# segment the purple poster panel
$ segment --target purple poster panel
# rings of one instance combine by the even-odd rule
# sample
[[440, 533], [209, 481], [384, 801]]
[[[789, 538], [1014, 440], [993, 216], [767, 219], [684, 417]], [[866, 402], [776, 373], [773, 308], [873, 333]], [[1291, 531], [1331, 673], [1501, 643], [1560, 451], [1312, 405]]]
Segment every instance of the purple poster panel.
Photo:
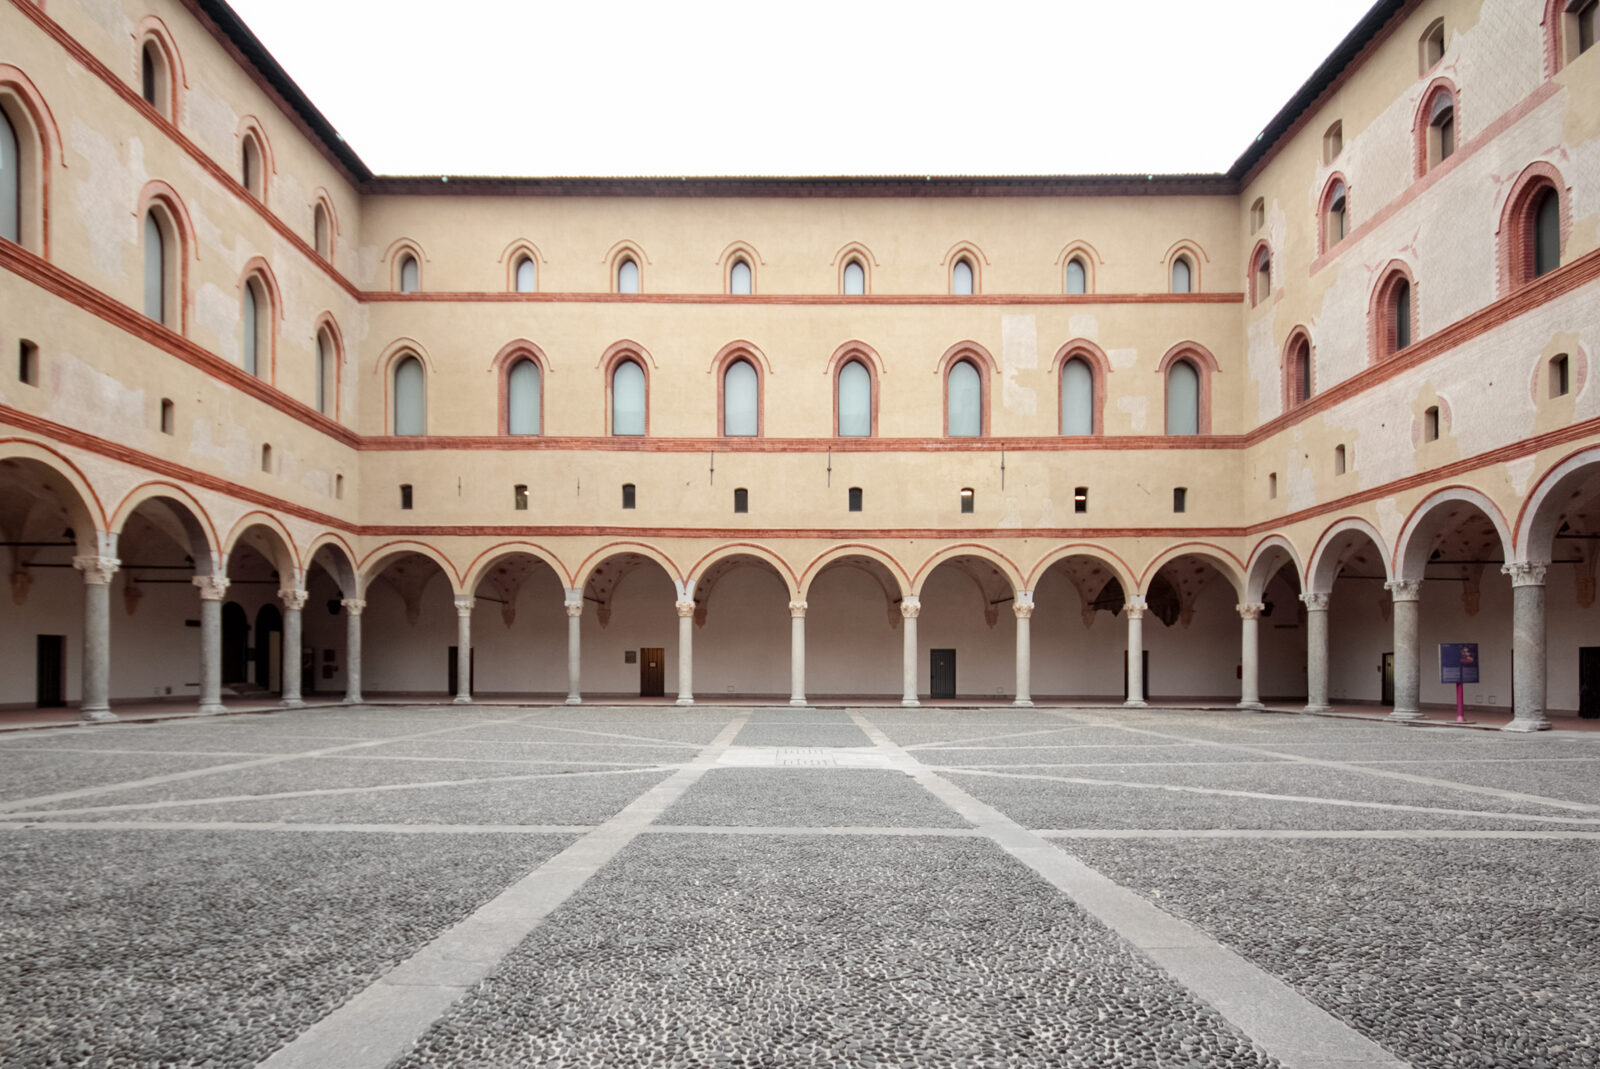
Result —
[[1474, 684], [1479, 682], [1478, 643], [1443, 643], [1439, 645], [1441, 672], [1441, 682], [1445, 684]]

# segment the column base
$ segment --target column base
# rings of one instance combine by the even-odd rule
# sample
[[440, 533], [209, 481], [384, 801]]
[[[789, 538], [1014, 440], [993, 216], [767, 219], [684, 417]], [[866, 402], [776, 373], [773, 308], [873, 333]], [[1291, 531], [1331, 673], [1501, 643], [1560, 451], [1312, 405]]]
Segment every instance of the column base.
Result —
[[804, 707], [807, 703], [805, 698], [802, 696], [800, 697], [792, 697], [789, 702], [790, 707]]
[[452, 704], [461, 705], [471, 704], [472, 700], [470, 696], [457, 695], [453, 700]]
[[920, 707], [920, 700], [913, 698], [904, 698], [900, 704], [904, 707]]
[[105, 723], [116, 722], [121, 719], [108, 707], [91, 709], [85, 708], [80, 710], [82, 721], [86, 723]]
[[1126, 700], [1123, 704], [1124, 707], [1129, 708], [1148, 708], [1148, 704], [1142, 700]]
[[571, 706], [581, 705], [582, 701], [580, 695], [570, 695], [565, 699], [565, 704]]
[[221, 704], [201, 704], [198, 709], [198, 713], [202, 715], [213, 715], [227, 713], [226, 707]]
[[342, 700], [342, 704], [347, 705], [355, 705], [364, 704], [364, 698], [359, 693], [347, 696]]
[[1264, 710], [1264, 705], [1259, 701], [1239, 701], [1236, 707], [1243, 710]]
[[280, 702], [281, 707], [287, 709], [297, 709], [306, 707], [306, 702], [299, 699], [287, 699]]
[[1332, 711], [1332, 706], [1325, 704], [1315, 704], [1317, 705], [1308, 704], [1300, 711], [1306, 714], [1311, 714], [1315, 715], [1328, 713]]
[[692, 696], [679, 696], [676, 700], [675, 704], [679, 706], [692, 706], [694, 703]]
[[1509, 723], [1503, 726], [1500, 730], [1508, 732], [1527, 733], [1553, 729], [1551, 723], [1546, 719], [1542, 717], [1538, 719], [1528, 718], [1515, 718]]
[[1423, 715], [1420, 709], [1402, 709], [1396, 708], [1389, 714], [1388, 719], [1406, 722], [1419, 720], [1423, 719]]
[[1019, 698], [1012, 703], [1014, 707], [1033, 707], [1034, 703], [1031, 699]]

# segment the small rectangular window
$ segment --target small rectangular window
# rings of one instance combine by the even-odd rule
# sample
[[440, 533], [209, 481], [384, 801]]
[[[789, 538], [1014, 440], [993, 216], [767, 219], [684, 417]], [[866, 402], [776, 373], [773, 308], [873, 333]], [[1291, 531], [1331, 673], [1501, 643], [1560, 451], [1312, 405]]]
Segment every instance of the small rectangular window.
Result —
[[1079, 514], [1087, 513], [1088, 507], [1088, 488], [1080, 486], [1075, 488], [1074, 495], [1074, 513]]
[[848, 492], [848, 510], [851, 512], [859, 512], [863, 511], [863, 492], [861, 488], [857, 487], [851, 487]]
[[413, 507], [413, 488], [411, 484], [400, 484], [400, 508], [403, 510], [411, 510]]
[[344, 495], [344, 476], [341, 474], [336, 474], [335, 483], [335, 495], [336, 499], [342, 500]]
[[734, 505], [733, 509], [735, 513], [748, 513], [749, 509], [749, 505], [748, 490], [744, 488], [737, 488], [734, 492]]
[[1348, 457], [1347, 447], [1342, 444], [1335, 446], [1334, 455], [1334, 475], [1344, 475], [1347, 471]]
[[1597, 31], [1597, 21], [1600, 21], [1600, 3], [1591, 0], [1577, 9], [1578, 39], [1578, 51], [1581, 55], [1595, 45]]
[[1553, 358], [1550, 362], [1550, 372], [1549, 391], [1552, 398], [1567, 395], [1570, 389], [1569, 368], [1569, 358], [1565, 353]]
[[1268, 478], [1268, 495], [1269, 499], [1275, 499], [1277, 495], [1278, 485], [1278, 478], [1276, 473], [1269, 473]]
[[1440, 414], [1437, 406], [1431, 406], [1425, 410], [1423, 421], [1423, 440], [1429, 442], [1438, 440], [1440, 436]]
[[622, 487], [622, 509], [634, 509], [636, 506], [636, 492], [634, 484], [624, 484]]
[[1187, 488], [1183, 487], [1176, 487], [1173, 491], [1173, 511], [1176, 513], [1184, 513], [1186, 509]]
[[972, 514], [975, 510], [975, 491], [971, 488], [963, 488], [960, 492], [960, 511], [964, 514]]
[[270, 444], [263, 444], [261, 451], [261, 468], [264, 473], [270, 473], [272, 470], [272, 448]]
[[174, 403], [171, 399], [163, 398], [160, 404], [160, 429], [163, 434], [171, 435], [175, 433], [175, 408]]
[[528, 488], [526, 484], [516, 484], [514, 487], [514, 506], [515, 510], [523, 511], [528, 509]]
[[39, 374], [39, 361], [38, 348], [36, 344], [27, 340], [21, 340], [19, 347], [19, 358], [18, 375], [20, 383], [37, 387]]

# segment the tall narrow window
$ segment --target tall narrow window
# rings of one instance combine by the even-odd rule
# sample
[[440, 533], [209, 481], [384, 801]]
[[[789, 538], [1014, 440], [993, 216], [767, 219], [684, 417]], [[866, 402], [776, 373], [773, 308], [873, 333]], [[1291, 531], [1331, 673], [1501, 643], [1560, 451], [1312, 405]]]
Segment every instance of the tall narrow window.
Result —
[[37, 386], [39, 382], [39, 350], [37, 344], [31, 341], [23, 339], [19, 343], [18, 380], [25, 385]]
[[164, 233], [160, 222], [153, 210], [146, 214], [144, 226], [144, 311], [146, 316], [160, 323], [166, 323], [166, 277], [167, 269]]
[[843, 275], [843, 295], [864, 295], [866, 290], [866, 276], [864, 267], [859, 260], [851, 260], [846, 264]]
[[1302, 335], [1296, 339], [1291, 349], [1285, 372], [1288, 378], [1290, 405], [1298, 405], [1308, 400], [1312, 394], [1311, 363], [1311, 352], [1309, 340]]
[[147, 42], [141, 50], [141, 96], [147, 103], [159, 109], [159, 83], [160, 65], [155, 53], [155, 45]]
[[1567, 354], [1560, 354], [1551, 359], [1549, 363], [1549, 396], [1553, 398], [1567, 395], [1570, 389], [1569, 358]]
[[974, 294], [974, 270], [970, 261], [964, 258], [957, 260], [952, 271], [951, 282], [951, 294], [959, 296], [969, 296]]
[[1337, 476], [1345, 474], [1347, 470], [1347, 447], [1342, 444], [1335, 446], [1333, 461], [1334, 465], [1334, 474]]
[[399, 274], [399, 292], [404, 293], [413, 293], [418, 292], [420, 284], [420, 271], [418, 263], [414, 256], [406, 255], [401, 262]]
[[1090, 435], [1095, 433], [1094, 420], [1094, 381], [1093, 372], [1088, 362], [1080, 357], [1073, 357], [1065, 362], [1062, 368], [1061, 389], [1061, 434], [1066, 435]]
[[1171, 292], [1177, 294], [1186, 294], [1192, 292], [1192, 266], [1186, 257], [1180, 256], [1173, 261], [1171, 269]]
[[531, 257], [524, 255], [517, 261], [515, 273], [515, 287], [517, 292], [528, 293], [537, 292], [537, 269], [534, 261]]
[[319, 256], [326, 260], [331, 258], [331, 235], [332, 231], [327, 210], [320, 202], [314, 207], [313, 226], [314, 249]]
[[857, 487], [853, 487], [848, 489], [847, 502], [848, 512], [859, 512], [863, 511], [863, 493], [862, 488]]
[[1075, 257], [1068, 261], [1066, 272], [1066, 293], [1070, 295], [1081, 295], [1087, 293], [1087, 274], [1083, 261], [1079, 258]]
[[1271, 499], [1275, 499], [1277, 495], [1278, 483], [1278, 478], [1277, 473], [1268, 473], [1267, 482], [1267, 496]]
[[644, 435], [646, 431], [646, 388], [644, 372], [640, 365], [632, 360], [623, 360], [616, 365], [612, 375], [612, 435], [635, 436]]
[[964, 514], [972, 514], [975, 510], [975, 491], [971, 488], [962, 488], [959, 496], [960, 506], [960, 512]]
[[270, 444], [263, 444], [261, 451], [261, 468], [264, 473], [271, 473], [272, 469], [272, 448]]
[[1198, 370], [1189, 360], [1178, 360], [1168, 369], [1167, 392], [1166, 432], [1169, 435], [1197, 435], [1199, 431], [1200, 382]]
[[1173, 490], [1173, 513], [1182, 513], [1186, 512], [1187, 497], [1187, 487], [1175, 487]]
[[342, 500], [344, 496], [344, 475], [341, 473], [335, 476], [334, 493], [335, 499]]
[[839, 372], [837, 387], [837, 435], [843, 437], [866, 437], [872, 435], [872, 377], [866, 366], [860, 360], [849, 360]]
[[248, 134], [244, 137], [241, 153], [241, 174], [242, 184], [246, 190], [258, 199], [261, 199], [264, 182], [262, 170], [262, 153], [258, 144], [254, 137]]
[[1440, 411], [1438, 406], [1431, 406], [1425, 409], [1423, 420], [1423, 440], [1427, 442], [1439, 440], [1441, 427], [1440, 420]]
[[1550, 272], [1560, 265], [1560, 208], [1558, 193], [1553, 188], [1546, 188], [1535, 200], [1533, 211], [1533, 276], [1538, 277]]
[[1074, 488], [1074, 514], [1086, 514], [1088, 510], [1088, 498], [1089, 500], [1088, 488], [1084, 486], [1080, 486]]
[[635, 484], [628, 483], [622, 485], [621, 492], [621, 508], [628, 510], [636, 509], [636, 489]]
[[514, 509], [520, 511], [527, 510], [529, 502], [528, 493], [528, 486], [525, 484], [514, 484]]
[[412, 484], [401, 484], [399, 488], [400, 492], [400, 508], [403, 510], [412, 510], [414, 498]]
[[1335, 121], [1325, 132], [1323, 140], [1323, 150], [1324, 163], [1331, 163], [1342, 151], [1343, 146], [1342, 121]]
[[729, 275], [729, 293], [736, 295], [750, 295], [753, 291], [753, 278], [750, 266], [744, 259], [736, 259], [732, 265]]
[[1270, 253], [1267, 249], [1263, 248], [1258, 255], [1254, 266], [1253, 289], [1254, 302], [1259, 303], [1271, 295], [1271, 258]]
[[962, 360], [955, 363], [950, 369], [947, 384], [947, 435], [954, 437], [979, 437], [982, 432], [982, 387], [980, 373], [970, 361]]
[[1453, 154], [1456, 144], [1456, 134], [1453, 96], [1448, 89], [1442, 88], [1436, 92], [1429, 109], [1428, 128], [1427, 164], [1429, 169], [1441, 163]]
[[1251, 234], [1258, 232], [1264, 224], [1265, 218], [1265, 207], [1264, 198], [1258, 198], [1252, 203], [1249, 214], [1249, 225]]
[[243, 336], [242, 365], [247, 374], [263, 378], [271, 346], [268, 337], [270, 326], [269, 304], [259, 282], [253, 277], [245, 282], [242, 303]]
[[1579, 54], [1586, 52], [1595, 45], [1597, 32], [1597, 19], [1600, 19], [1600, 0], [1589, 0], [1579, 6], [1576, 12], [1577, 36], [1577, 50]]
[[13, 242], [20, 242], [22, 211], [21, 197], [20, 148], [16, 131], [8, 117], [0, 109], [0, 238]]
[[640, 292], [640, 272], [637, 262], [631, 258], [625, 258], [618, 264], [616, 282], [617, 292], [621, 294], [636, 294]]
[[1401, 278], [1394, 285], [1392, 303], [1392, 334], [1395, 351], [1403, 350], [1412, 343], [1412, 301], [1410, 283]]
[[759, 378], [754, 368], [747, 360], [737, 360], [728, 365], [723, 377], [723, 422], [722, 433], [726, 436], [756, 436], [759, 432]]
[[748, 490], [744, 488], [737, 488], [734, 492], [734, 506], [733, 511], [740, 514], [749, 512], [749, 505]]
[[1330, 248], [1344, 238], [1347, 232], [1347, 192], [1344, 183], [1336, 182], [1329, 195], [1328, 208], [1325, 222], [1326, 228], [1325, 245]]
[[329, 414], [334, 402], [335, 382], [334, 350], [327, 331], [323, 330], [318, 332], [316, 339], [316, 405], [318, 413]]
[[172, 436], [175, 432], [175, 404], [170, 398], [162, 398], [160, 405], [159, 422], [161, 433]]
[[421, 361], [413, 356], [407, 356], [397, 364], [393, 377], [393, 434], [401, 436], [413, 436], [426, 434], [426, 402], [424, 370]]
[[514, 435], [537, 435], [541, 433], [542, 383], [540, 368], [533, 360], [524, 358], [517, 361], [512, 367], [508, 376], [507, 433]]
[[1443, 18], [1436, 20], [1428, 26], [1419, 42], [1419, 64], [1421, 74], [1430, 70], [1442, 60], [1445, 50], [1445, 27]]

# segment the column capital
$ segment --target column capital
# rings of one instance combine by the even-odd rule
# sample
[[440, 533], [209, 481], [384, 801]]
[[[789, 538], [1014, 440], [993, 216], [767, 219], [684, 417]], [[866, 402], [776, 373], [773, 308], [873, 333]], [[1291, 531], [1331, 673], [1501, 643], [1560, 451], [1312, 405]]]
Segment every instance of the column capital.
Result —
[[808, 603], [803, 600], [789, 602], [789, 610], [792, 618], [799, 619], [804, 619], [806, 615], [808, 607]]
[[303, 610], [309, 597], [308, 591], [302, 590], [285, 589], [278, 592], [278, 596], [283, 602], [286, 609], [297, 612]]
[[900, 606], [900, 612], [902, 617], [906, 619], [915, 619], [919, 617], [920, 611], [920, 598], [916, 596], [908, 596], [902, 599]]
[[1304, 593], [1299, 596], [1309, 612], [1328, 611], [1332, 595], [1328, 593]]
[[1259, 620], [1265, 610], [1265, 605], [1261, 603], [1242, 603], [1235, 606], [1242, 620]]
[[223, 601], [231, 582], [224, 576], [207, 575], [205, 576], [195, 576], [192, 581], [195, 586], [199, 588], [202, 601]]
[[1018, 600], [1013, 602], [1013, 612], [1017, 619], [1022, 620], [1030, 619], [1034, 611], [1035, 607], [1031, 601], [1026, 602]]
[[1134, 597], [1126, 600], [1124, 610], [1129, 620], [1142, 620], [1148, 607], [1144, 599], [1139, 597]]
[[1513, 587], [1542, 587], [1545, 583], [1545, 574], [1548, 566], [1544, 563], [1526, 562], [1516, 562], [1502, 565], [1501, 572], [1510, 577]]
[[341, 599], [341, 605], [350, 616], [360, 616], [366, 606], [366, 601], [363, 599]]
[[564, 607], [567, 617], [572, 618], [576, 618], [581, 617], [584, 607], [583, 602], [569, 602], [564, 602]]
[[1407, 602], [1419, 600], [1422, 580], [1394, 580], [1385, 582], [1384, 586], [1391, 594], [1393, 602]]
[[692, 618], [696, 610], [696, 604], [691, 600], [687, 601], [679, 601], [675, 602], [676, 613], [679, 618]]
[[476, 596], [472, 594], [459, 594], [454, 596], [454, 605], [459, 617], [465, 617], [470, 616], [475, 606]]
[[75, 556], [72, 561], [73, 567], [83, 573], [85, 585], [108, 585], [122, 564], [118, 558], [103, 556]]

